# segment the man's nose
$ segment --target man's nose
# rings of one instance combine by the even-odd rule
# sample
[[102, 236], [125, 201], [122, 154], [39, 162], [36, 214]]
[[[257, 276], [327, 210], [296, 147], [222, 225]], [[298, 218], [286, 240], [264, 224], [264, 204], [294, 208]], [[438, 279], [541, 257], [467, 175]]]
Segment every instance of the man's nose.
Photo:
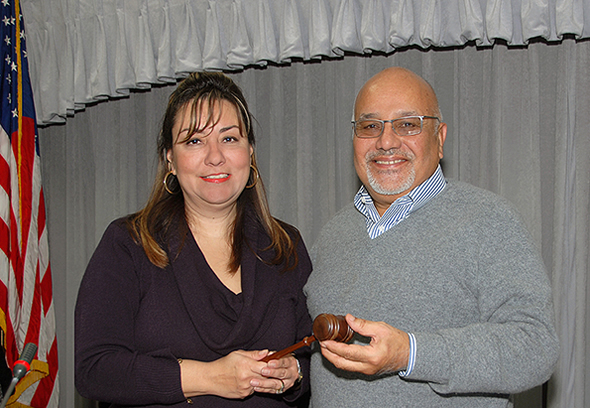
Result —
[[385, 123], [384, 126], [383, 132], [376, 142], [376, 149], [388, 150], [398, 148], [402, 145], [402, 138], [394, 132], [392, 123]]

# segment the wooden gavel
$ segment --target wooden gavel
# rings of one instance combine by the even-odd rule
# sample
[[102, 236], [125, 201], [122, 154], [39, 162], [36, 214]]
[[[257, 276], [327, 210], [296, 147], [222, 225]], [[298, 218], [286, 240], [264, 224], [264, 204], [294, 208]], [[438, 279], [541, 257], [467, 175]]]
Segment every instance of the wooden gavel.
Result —
[[340, 342], [347, 342], [352, 339], [354, 332], [348, 325], [344, 316], [323, 313], [319, 315], [314, 319], [313, 326], [313, 335], [306, 337], [298, 343], [269, 355], [262, 359], [261, 361], [267, 362], [274, 359], [278, 359], [304, 346], [309, 346], [316, 340], [322, 341], [329, 340], [334, 340]]

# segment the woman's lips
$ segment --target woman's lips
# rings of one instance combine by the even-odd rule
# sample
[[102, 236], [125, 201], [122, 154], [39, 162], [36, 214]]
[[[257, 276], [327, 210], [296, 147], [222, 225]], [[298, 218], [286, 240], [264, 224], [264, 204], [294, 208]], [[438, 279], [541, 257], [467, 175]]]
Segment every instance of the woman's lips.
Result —
[[230, 179], [231, 175], [226, 173], [222, 173], [218, 174], [216, 174], [205, 176], [203, 176], [200, 178], [206, 182], [213, 183], [222, 183]]

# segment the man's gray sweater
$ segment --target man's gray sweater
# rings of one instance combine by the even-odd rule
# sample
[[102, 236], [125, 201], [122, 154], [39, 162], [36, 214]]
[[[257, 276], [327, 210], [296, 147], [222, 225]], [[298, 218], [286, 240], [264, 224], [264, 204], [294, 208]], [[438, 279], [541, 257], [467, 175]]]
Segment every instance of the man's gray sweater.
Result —
[[[374, 407], [511, 407], [510, 394], [520, 392], [546, 381], [551, 375], [558, 353], [558, 342], [553, 323], [553, 310], [549, 280], [539, 252], [518, 214], [507, 201], [494, 194], [460, 182], [451, 181], [441, 193], [400, 223], [375, 239], [369, 239], [364, 218], [352, 204], [340, 211], [323, 229], [312, 251], [313, 271], [305, 288], [312, 319], [320, 313], [347, 314], [375, 321], [383, 321], [401, 330], [414, 333], [417, 347], [415, 368], [409, 377], [401, 378], [396, 374], [370, 376], [338, 370], [316, 350], [312, 358], [312, 408]], [[356, 337], [354, 341], [362, 344], [370, 339]]]

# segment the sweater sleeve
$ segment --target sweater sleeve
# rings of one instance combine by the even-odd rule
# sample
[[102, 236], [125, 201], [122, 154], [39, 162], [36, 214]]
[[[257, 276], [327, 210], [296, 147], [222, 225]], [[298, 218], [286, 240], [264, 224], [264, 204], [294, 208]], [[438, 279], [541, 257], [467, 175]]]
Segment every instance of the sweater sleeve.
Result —
[[551, 376], [557, 358], [559, 347], [553, 321], [553, 309], [550, 285], [540, 254], [519, 216], [509, 207], [502, 207], [490, 213], [469, 238], [476, 241], [478, 246], [477, 269], [471, 279], [471, 290], [476, 298], [480, 321], [461, 327], [446, 328], [430, 332], [415, 332], [417, 352], [414, 371], [407, 379], [429, 382], [432, 389], [440, 394], [467, 393], [491, 393], [504, 394], [521, 392], [544, 382]]
[[174, 355], [166, 348], [145, 354], [138, 351], [134, 345], [134, 318], [139, 308], [141, 297], [142, 273], [147, 261], [142, 261], [143, 251], [135, 244], [122, 224], [113, 223], [107, 229], [88, 265], [79, 290], [75, 313], [75, 383], [80, 394], [88, 398], [112, 403], [137, 405], [177, 403], [184, 400], [180, 378], [180, 368]]

